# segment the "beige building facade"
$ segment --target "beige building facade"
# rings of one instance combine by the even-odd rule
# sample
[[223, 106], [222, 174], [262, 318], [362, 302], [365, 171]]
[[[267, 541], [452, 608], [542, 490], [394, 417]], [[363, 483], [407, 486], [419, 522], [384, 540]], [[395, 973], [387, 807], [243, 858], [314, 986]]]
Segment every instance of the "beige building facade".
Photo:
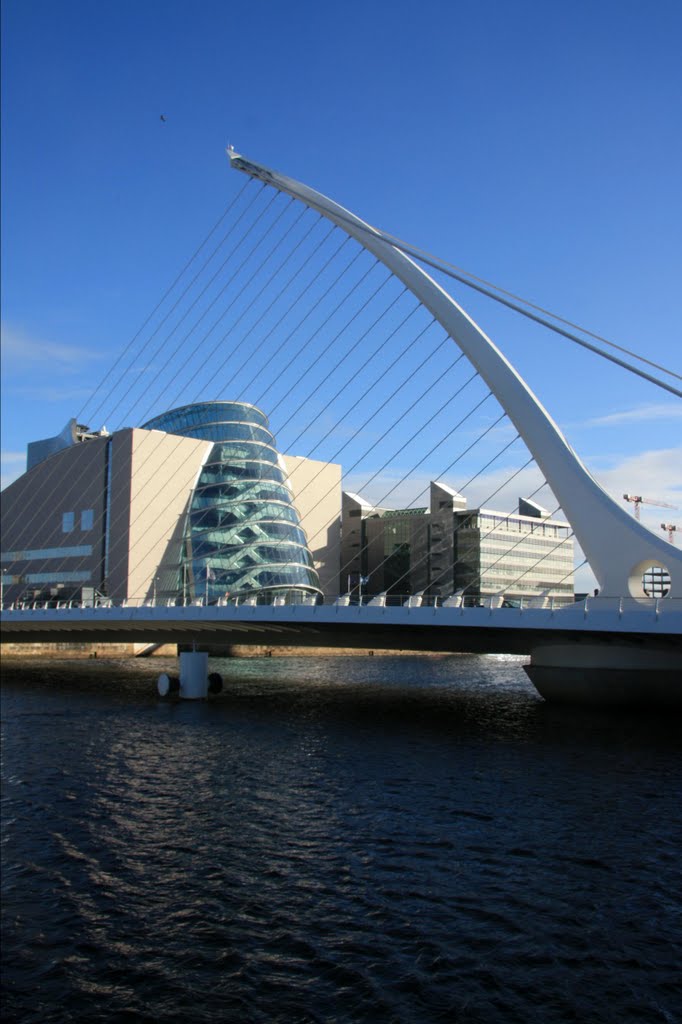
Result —
[[321, 589], [326, 596], [336, 595], [340, 592], [339, 577], [339, 567], [341, 532], [341, 518], [340, 514], [342, 479], [342, 470], [339, 464], [327, 463], [298, 456], [284, 455], [283, 460], [294, 503], [298, 511], [303, 529], [319, 576]]
[[467, 604], [477, 604], [497, 595], [512, 604], [533, 599], [552, 601], [558, 606], [574, 602], [574, 548], [570, 524], [552, 518], [546, 510], [527, 499], [520, 499], [517, 513], [509, 513], [482, 508], [468, 509], [465, 497], [441, 483], [431, 482], [429, 507], [394, 509], [375, 507], [359, 495], [347, 492], [342, 495], [342, 580], [350, 591], [360, 588], [366, 594], [404, 596], [419, 594], [441, 599], [460, 593]]
[[[216, 447], [212, 441], [154, 429], [128, 428], [107, 436], [88, 433], [57, 451], [49, 442], [35, 444], [32, 451], [33, 466], [2, 493], [2, 561], [4, 601], [59, 600], [81, 599], [84, 594], [134, 602], [202, 597], [203, 580], [189, 581], [186, 563], [187, 523], [200, 476]], [[297, 456], [278, 456], [284, 483], [292, 497], [324, 595], [337, 594], [340, 523], [341, 467]]]

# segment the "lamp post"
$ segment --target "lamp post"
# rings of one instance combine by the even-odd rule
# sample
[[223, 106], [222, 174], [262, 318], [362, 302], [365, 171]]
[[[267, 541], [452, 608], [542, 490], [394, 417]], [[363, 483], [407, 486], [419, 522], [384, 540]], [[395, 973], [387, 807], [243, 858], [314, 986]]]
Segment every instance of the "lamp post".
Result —
[[2, 609], [4, 605], [4, 586], [5, 576], [8, 570], [3, 568], [1, 573], [0, 580], [0, 609]]
[[155, 576], [153, 579], [153, 605], [156, 606], [157, 592], [157, 584], [159, 581], [159, 577]]

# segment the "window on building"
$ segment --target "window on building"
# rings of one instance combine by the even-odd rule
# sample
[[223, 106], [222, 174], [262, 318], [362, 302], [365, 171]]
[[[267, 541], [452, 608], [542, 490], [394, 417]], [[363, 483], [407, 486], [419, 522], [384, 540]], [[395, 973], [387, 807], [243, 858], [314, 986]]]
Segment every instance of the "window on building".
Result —
[[75, 516], [74, 512], [64, 512], [62, 518], [62, 533], [68, 533], [74, 531], [74, 524]]
[[94, 520], [94, 510], [90, 509], [81, 511], [81, 523], [80, 521], [81, 530], [89, 530], [93, 528]]
[[21, 578], [30, 584], [57, 583], [82, 582], [89, 580], [91, 574], [86, 570], [78, 570], [76, 571], [33, 573], [26, 574]]

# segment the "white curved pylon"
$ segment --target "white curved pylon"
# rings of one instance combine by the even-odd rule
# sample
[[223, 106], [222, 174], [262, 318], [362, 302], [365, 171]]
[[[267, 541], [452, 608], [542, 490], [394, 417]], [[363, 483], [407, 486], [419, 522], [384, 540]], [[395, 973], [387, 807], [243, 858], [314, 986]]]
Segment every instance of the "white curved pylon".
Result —
[[530, 389], [500, 351], [468, 315], [421, 267], [381, 236], [380, 232], [328, 198], [303, 184], [244, 158], [232, 150], [228, 150], [231, 166], [301, 201], [340, 227], [391, 270], [434, 316], [472, 363], [502, 406], [530, 451], [559, 502], [596, 577], [603, 597], [645, 597], [641, 574], [651, 566], [662, 566], [669, 572], [671, 580], [670, 598], [682, 596], [682, 552], [641, 525], [603, 490], [572, 449], [555, 423]]

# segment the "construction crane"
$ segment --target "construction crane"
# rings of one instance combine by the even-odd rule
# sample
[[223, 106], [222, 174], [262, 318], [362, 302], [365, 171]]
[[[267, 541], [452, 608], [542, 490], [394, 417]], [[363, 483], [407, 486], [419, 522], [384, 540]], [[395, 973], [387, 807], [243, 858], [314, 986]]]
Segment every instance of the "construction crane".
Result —
[[659, 507], [674, 509], [678, 507], [661, 501], [645, 498], [646, 497], [632, 495], [625, 493], [622, 497], [629, 502], [634, 503], [634, 514], [636, 519], [640, 521], [640, 507], [642, 503], [653, 505]]
[[674, 544], [674, 535], [678, 527], [674, 524], [668, 523], [661, 523], [661, 529], [667, 532], [668, 538], [669, 543]]

